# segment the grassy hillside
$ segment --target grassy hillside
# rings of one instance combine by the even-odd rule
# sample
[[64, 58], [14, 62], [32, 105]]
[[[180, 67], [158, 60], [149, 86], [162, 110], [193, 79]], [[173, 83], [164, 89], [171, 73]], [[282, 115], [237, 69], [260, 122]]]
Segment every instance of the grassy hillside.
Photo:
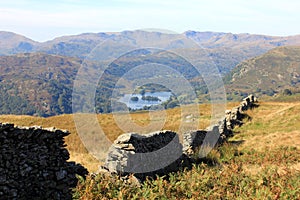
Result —
[[141, 187], [137, 187], [131, 179], [126, 183], [124, 183], [116, 177], [110, 177], [103, 175], [99, 175], [93, 178], [89, 176], [86, 181], [82, 180], [75, 191], [74, 197], [81, 199], [108, 199], [112, 198], [121, 199], [210, 199], [300, 199], [300, 161], [300, 134], [299, 129], [300, 119], [298, 116], [300, 109], [300, 102], [286, 103], [268, 102], [270, 103], [261, 103], [259, 107], [247, 114], [252, 118], [245, 125], [239, 128], [235, 129], [236, 135], [226, 144], [210, 153], [207, 160], [201, 164], [195, 166], [190, 170], [171, 174], [168, 179], [160, 177], [155, 180], [147, 180]]
[[265, 54], [262, 55], [243, 62], [236, 67], [226, 78], [228, 85], [227, 84], [228, 91], [233, 93], [233, 94], [238, 92], [255, 93], [258, 95], [265, 95], [272, 96], [277, 93], [283, 93], [284, 89], [290, 90], [293, 92], [298, 92], [300, 89], [300, 47], [297, 47], [279, 47], [271, 50]]
[[[13, 123], [20, 126], [32, 126], [36, 125], [44, 127], [54, 127], [69, 130], [71, 134], [66, 138], [67, 147], [70, 152], [72, 160], [82, 163], [90, 172], [94, 172], [98, 169], [99, 163], [96, 159], [92, 159], [92, 156], [88, 155], [88, 153], [82, 143], [77, 133], [76, 127], [73, 119], [73, 115], [62, 115], [54, 116], [46, 118], [29, 116], [21, 115], [0, 115], [0, 122], [8, 122]], [[124, 132], [118, 127], [112, 114], [102, 114], [97, 116], [99, 123], [106, 134], [109, 140], [113, 141], [120, 135]], [[180, 124], [181, 116], [181, 112], [180, 108], [166, 110], [166, 120], [163, 129], [178, 131]], [[209, 125], [210, 121], [211, 109], [211, 105], [204, 105], [199, 106], [201, 116], [194, 116], [193, 119], [199, 121], [199, 128], [203, 129]], [[137, 124], [141, 126], [147, 126], [150, 122], [150, 117], [148, 112], [139, 112], [133, 113], [131, 115], [132, 120]], [[228, 104], [228, 108], [232, 107], [237, 104], [235, 103]], [[184, 109], [194, 109], [194, 106], [188, 106]], [[160, 116], [165, 116], [158, 110], [157, 115]]]
[[[300, 102], [262, 102], [258, 108], [246, 112], [252, 119], [245, 121], [245, 125], [235, 129], [236, 135], [226, 144], [210, 153], [206, 162], [194, 166], [192, 170], [188, 170], [172, 174], [169, 179], [159, 178], [155, 180], [146, 181], [141, 187], [137, 187], [131, 179], [125, 184], [116, 177], [109, 177], [105, 175], [99, 175], [93, 178], [89, 176], [86, 181], [81, 180], [74, 192], [74, 198], [85, 199], [108, 199], [112, 198], [121, 199], [137, 198], [142, 199], [195, 199], [199, 198], [206, 199], [300, 199], [300, 193], [300, 130]], [[0, 116], [0, 122], [12, 122], [19, 125], [41, 125], [45, 127], [53, 126], [71, 131], [71, 135], [66, 138], [67, 146], [71, 154], [71, 159], [81, 163], [91, 171], [95, 171], [100, 163], [87, 153], [79, 139], [71, 115], [63, 115], [47, 118], [41, 118], [25, 116], [7, 116]], [[99, 123], [109, 132], [108, 137], [113, 141], [122, 131], [115, 125], [112, 114], [98, 115]], [[180, 110], [176, 108], [167, 111], [166, 129], [177, 130], [180, 118]], [[199, 128], [204, 128], [209, 124], [210, 106], [206, 105], [200, 105], [201, 118], [195, 118], [200, 120]], [[131, 115], [135, 122], [142, 125], [149, 123], [149, 115], [145, 113], [135, 113]], [[236, 104], [228, 104], [228, 109]]]

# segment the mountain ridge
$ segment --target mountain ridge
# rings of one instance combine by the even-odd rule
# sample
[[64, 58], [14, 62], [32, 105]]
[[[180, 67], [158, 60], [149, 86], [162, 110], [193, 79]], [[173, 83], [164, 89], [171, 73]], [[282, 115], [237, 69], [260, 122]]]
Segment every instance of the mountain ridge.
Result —
[[[209, 58], [203, 58], [208, 61], [213, 60], [216, 66], [221, 69], [222, 74], [228, 73], [233, 67], [242, 61], [262, 54], [273, 48], [279, 46], [300, 45], [300, 35], [288, 36], [284, 37], [253, 34], [237, 34], [218, 32], [209, 32], [187, 31], [181, 34], [176, 34], [162, 33], [153, 31], [151, 32], [139, 30], [135, 31], [87, 33], [75, 35], [68, 35], [55, 38], [55, 39], [40, 43], [19, 35], [10, 32], [11, 38], [20, 38], [11, 40], [1, 40], [9, 32], [0, 32], [0, 51], [0, 55], [11, 55], [19, 53], [24, 53], [43, 52], [48, 54], [61, 55], [69, 57], [76, 57], [82, 59], [90, 59], [90, 54], [96, 49], [100, 54], [107, 55], [107, 59], [115, 59], [117, 55], [123, 54], [126, 49], [126, 45], [135, 46], [138, 48], [149, 47], [156, 47], [168, 50], [180, 48], [188, 48], [194, 42], [193, 46], [198, 48], [197, 53], [201, 54], [201, 50], [209, 53]], [[114, 46], [105, 46], [107, 42], [114, 42]]]
[[[38, 46], [44, 46], [47, 44], [62, 42], [81, 42], [78, 40], [87, 41], [100, 41], [100, 42], [104, 39], [114, 36], [121, 35], [129, 35], [130, 33], [143, 32], [149, 35], [184, 35], [205, 46], [209, 47], [212, 43], [219, 42], [216, 44], [222, 43], [222, 41], [233, 42], [233, 41], [241, 43], [242, 42], [247, 42], [260, 40], [269, 41], [274, 43], [279, 42], [275, 45], [289, 45], [296, 42], [298, 43], [300, 39], [300, 34], [295, 35], [281, 36], [275, 36], [259, 34], [239, 33], [235, 34], [235, 33], [226, 32], [198, 31], [189, 30], [179, 34], [163, 33], [155, 31], [150, 32], [141, 30], [134, 31], [110, 32], [102, 32], [94, 33], [92, 32], [88, 33], [84, 33], [73, 35], [67, 35], [56, 37], [53, 39], [42, 42], [39, 42], [16, 33], [7, 31], [0, 31], [0, 41], [2, 41], [5, 37], [9, 36], [12, 38], [21, 38], [25, 41], [33, 43]], [[15, 43], [19, 40], [11, 42]], [[282, 41], [282, 44], [278, 43]], [[10, 41], [5, 41], [8, 43]], [[231, 46], [227, 44], [226, 46]]]
[[[170, 66], [176, 71], [185, 76], [197, 90], [197, 95], [207, 98], [207, 90], [201, 77], [195, 75], [193, 69], [183, 62], [171, 51], [176, 50], [185, 51], [185, 41], [176, 34], [167, 34], [155, 32], [135, 31], [127, 31], [120, 33], [88, 33], [72, 36], [64, 36], [45, 43], [37, 43], [25, 37], [5, 32], [0, 32], [0, 43], [2, 37], [2, 43], [12, 48], [7, 52], [11, 55], [0, 56], [0, 88], [1, 92], [0, 109], [2, 114], [24, 114], [48, 116], [72, 112], [72, 90], [77, 71], [83, 63], [91, 64], [91, 74], [97, 70], [104, 70], [103, 65], [87, 59], [86, 56], [98, 45], [97, 41], [101, 43], [108, 38], [114, 40], [120, 39], [125, 45], [117, 43], [112, 46], [108, 45], [95, 54], [97, 56], [105, 54], [109, 60], [103, 60], [111, 65], [104, 74], [105, 83], [97, 91], [96, 98], [99, 103], [96, 107], [100, 112], [110, 112], [108, 99], [116, 81], [134, 66], [138, 66], [147, 63], [157, 63]], [[300, 35], [285, 37], [279, 37], [245, 34], [239, 34], [191, 31], [183, 33], [198, 40], [207, 46], [199, 49], [188, 49], [203, 68], [203, 72], [209, 73], [210, 66], [217, 67], [226, 82], [227, 92], [241, 98], [248, 93], [271, 96], [285, 89], [299, 90], [300, 86], [298, 66], [298, 53], [298, 47], [288, 46], [276, 47], [282, 45], [300, 45]], [[164, 51], [155, 51], [151, 53], [146, 48], [132, 51], [119, 58], [115, 56], [126, 51], [126, 45], [137, 44], [149, 44], [153, 42], [159, 46], [166, 47]], [[122, 87], [126, 88], [132, 86], [130, 81], [137, 78], [142, 79], [156, 74], [147, 69], [141, 77], [137, 74], [133, 74]], [[253, 72], [253, 65], [260, 65], [261, 61], [264, 68], [260, 73]], [[287, 74], [282, 71], [291, 64], [294, 75]], [[263, 79], [262, 74], [275, 72], [279, 72], [271, 78]], [[247, 70], [248, 65], [252, 74], [247, 74], [248, 80], [239, 75]], [[49, 49], [41, 50], [43, 45]], [[0, 52], [5, 48], [0, 45]], [[26, 52], [16, 54], [21, 50]], [[275, 66], [273, 72], [271, 66]], [[259, 83], [253, 84], [254, 80]], [[280, 68], [279, 64], [285, 66]]]
[[39, 45], [39, 42], [37, 42], [33, 40], [22, 35], [11, 32], [5, 31], [0, 31], [0, 55], [9, 55], [14, 54], [20, 52], [27, 53], [25, 52], [30, 52], [34, 50], [35, 46]]

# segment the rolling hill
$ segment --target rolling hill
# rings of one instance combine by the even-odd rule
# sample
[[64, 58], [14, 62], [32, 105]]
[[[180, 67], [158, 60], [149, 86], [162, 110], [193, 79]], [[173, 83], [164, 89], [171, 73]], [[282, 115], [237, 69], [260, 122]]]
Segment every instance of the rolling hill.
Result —
[[228, 82], [227, 88], [229, 93], [243, 92], [250, 93], [254, 93], [259, 96], [266, 95], [272, 96], [277, 93], [281, 93], [285, 90], [290, 90], [295, 93], [299, 92], [300, 86], [300, 46], [291, 46], [289, 47], [280, 47], [273, 49], [262, 55], [245, 61], [236, 66], [230, 74], [225, 78]]
[[[45, 116], [50, 116], [65, 113], [72, 113], [72, 100], [73, 84], [79, 69], [83, 62], [81, 59], [42, 53], [27, 53], [8, 56], [0, 56], [0, 83], [1, 93], [0, 114], [23, 114]], [[130, 54], [119, 58], [117, 62], [113, 62], [104, 72], [98, 62], [88, 62], [91, 67], [88, 72], [87, 80], [84, 80], [81, 84], [85, 85], [92, 80], [96, 80], [100, 70], [103, 74], [101, 81], [103, 83], [97, 86], [95, 101], [96, 101], [96, 112], [100, 113], [105, 112], [111, 112], [110, 101], [113, 91], [116, 87], [120, 87], [120, 95], [125, 93], [129, 87], [137, 88], [136, 82], [143, 83], [143, 80], [156, 80], [158, 72], [161, 76], [174, 80], [177, 78], [174, 73], [171, 78], [169, 72], [162, 69], [151, 70], [151, 66], [126, 76], [126, 72], [130, 71], [136, 66], [142, 65], [145, 61], [159, 63], [163, 65], [171, 66], [188, 80], [196, 89], [197, 94], [203, 103], [209, 97], [207, 89], [200, 75], [189, 64], [167, 51], [156, 51], [145, 50], [141, 51], [134, 51]], [[300, 47], [292, 46], [287, 47], [278, 47], [269, 51], [264, 54], [245, 61], [237, 65], [230, 73], [225, 76], [225, 84], [228, 96], [228, 99], [239, 100], [249, 93], [253, 93], [259, 96], [271, 96], [285, 92], [298, 93], [300, 89]], [[124, 83], [120, 85], [116, 85], [121, 76], [126, 79]], [[89, 94], [84, 91], [81, 91], [83, 98]], [[171, 86], [176, 88], [176, 80]], [[184, 89], [182, 95], [185, 96]]]
[[80, 59], [74, 58], [70, 58], [54, 55], [50, 55], [42, 53], [27, 53], [8, 56], [1, 56], [0, 59], [0, 110], [2, 114], [22, 114], [48, 116], [51, 115], [65, 113], [71, 113], [72, 111], [70, 102], [71, 98], [73, 84], [73, 80], [81, 63]]

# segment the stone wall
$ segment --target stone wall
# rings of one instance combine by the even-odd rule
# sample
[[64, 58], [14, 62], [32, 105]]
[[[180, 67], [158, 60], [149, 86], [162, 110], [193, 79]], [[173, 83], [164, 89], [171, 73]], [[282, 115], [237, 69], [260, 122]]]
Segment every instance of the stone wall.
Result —
[[76, 174], [84, 176], [88, 173], [86, 169], [80, 165], [73, 162], [66, 162], [69, 158], [69, 153], [65, 147], [64, 139], [69, 133], [66, 131], [56, 130], [55, 128], [43, 129], [40, 127], [18, 127], [11, 124], [0, 124], [0, 199], [72, 199], [71, 188], [76, 187], [77, 181]]
[[233, 136], [233, 131], [234, 127], [243, 125], [242, 121], [245, 116], [244, 111], [251, 109], [257, 106], [257, 98], [252, 95], [247, 96], [239, 105], [225, 112], [225, 117], [218, 122], [218, 123], [213, 125], [203, 130], [190, 131], [183, 134], [183, 153], [189, 157], [193, 157], [196, 149], [203, 144], [204, 139], [207, 134], [213, 135], [214, 137], [218, 137], [217, 145], [224, 143], [227, 139]]
[[[196, 152], [203, 143], [208, 141], [204, 146], [212, 146], [219, 145], [225, 142], [228, 138], [233, 136], [233, 127], [243, 125], [242, 119], [246, 116], [243, 112], [256, 106], [257, 99], [252, 95], [250, 95], [241, 102], [240, 105], [226, 111], [225, 116], [218, 123], [206, 128], [205, 130], [192, 130], [183, 134], [183, 140], [182, 145], [179, 141], [179, 137], [177, 133], [170, 131], [163, 131], [152, 133], [145, 135], [141, 135], [134, 133], [129, 133], [119, 136], [109, 150], [105, 164], [101, 169], [105, 169], [110, 173], [117, 173], [121, 175], [126, 175], [130, 173], [134, 173], [136, 177], [142, 180], [147, 176], [164, 175], [168, 174], [169, 172], [176, 171], [183, 167], [191, 166], [191, 164], [197, 160]], [[211, 140], [203, 140], [208, 136]], [[214, 141], [211, 145], [209, 141]]]
[[156, 132], [145, 135], [141, 135], [134, 133], [130, 133], [124, 134], [118, 137], [110, 148], [104, 167], [113, 173], [116, 173], [124, 175], [134, 173], [137, 178], [143, 179], [147, 176], [163, 175], [171, 171], [176, 171], [178, 164], [181, 160], [182, 152], [182, 146], [176, 133], [171, 131], [159, 131], [161, 132]]

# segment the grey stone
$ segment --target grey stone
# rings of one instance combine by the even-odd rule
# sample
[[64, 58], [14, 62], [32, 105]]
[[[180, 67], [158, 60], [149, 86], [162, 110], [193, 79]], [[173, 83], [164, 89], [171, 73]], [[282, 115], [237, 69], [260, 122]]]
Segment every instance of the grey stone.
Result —
[[167, 131], [162, 131], [150, 133], [145, 135], [141, 135], [134, 133], [129, 133], [119, 136], [110, 148], [107, 157], [106, 161], [104, 166], [111, 172], [120, 174], [137, 173], [141, 174], [146, 173], [150, 173], [154, 171], [160, 170], [169, 165], [173, 162], [177, 160], [182, 154], [182, 145], [180, 144], [178, 135], [174, 132], [165, 130]]
[[196, 148], [197, 148], [202, 145], [203, 142], [206, 136], [207, 132], [208, 131], [202, 130], [191, 130], [193, 131], [188, 131], [184, 133], [183, 134], [183, 154], [188, 155], [186, 156], [191, 157], [195, 152]]
[[43, 129], [37, 126], [31, 127], [19, 127], [12, 124], [0, 124], [0, 186], [0, 199], [52, 199], [56, 197], [60, 199], [72, 199], [72, 194], [70, 188], [75, 187], [77, 183], [76, 173], [84, 177], [88, 173], [86, 169], [80, 165], [67, 161], [69, 157], [69, 153], [65, 147], [64, 138], [69, 132], [56, 129]]

